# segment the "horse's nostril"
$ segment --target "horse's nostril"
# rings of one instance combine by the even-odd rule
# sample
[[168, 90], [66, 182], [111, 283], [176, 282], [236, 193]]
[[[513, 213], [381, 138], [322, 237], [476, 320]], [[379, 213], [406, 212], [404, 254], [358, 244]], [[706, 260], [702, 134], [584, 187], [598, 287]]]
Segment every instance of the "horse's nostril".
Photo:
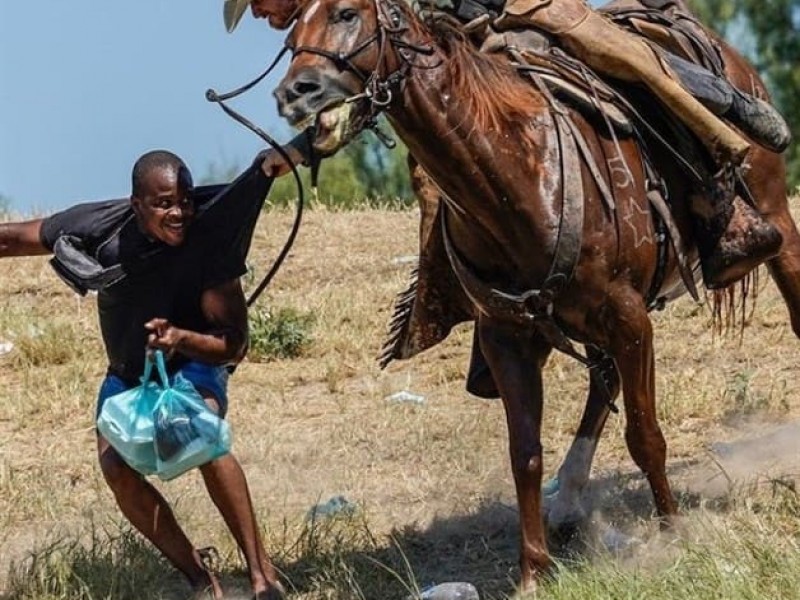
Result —
[[295, 82], [292, 86], [292, 91], [299, 97], [316, 92], [320, 89], [320, 85], [318, 83], [310, 81], [299, 80]]

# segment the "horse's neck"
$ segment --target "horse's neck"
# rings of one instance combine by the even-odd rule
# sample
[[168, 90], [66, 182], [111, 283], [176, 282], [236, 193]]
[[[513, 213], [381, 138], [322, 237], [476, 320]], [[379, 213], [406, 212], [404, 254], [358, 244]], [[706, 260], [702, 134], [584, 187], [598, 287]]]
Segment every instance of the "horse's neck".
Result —
[[[493, 163], [495, 159], [495, 152], [482, 132], [471, 125], [472, 116], [459, 111], [458, 91], [450, 81], [445, 66], [415, 70], [408, 79], [398, 106], [389, 113], [396, 130], [418, 162], [429, 172], [440, 186], [450, 192], [463, 188], [467, 190], [484, 191], [479, 195], [488, 200], [493, 194], [487, 187], [485, 165]], [[469, 198], [464, 194], [455, 194], [459, 202], [468, 202]], [[441, 57], [429, 57], [430, 64], [442, 63]], [[486, 207], [465, 207], [468, 211], [481, 210]]]
[[[465, 109], [464, 92], [456, 88], [439, 56], [429, 57], [431, 68], [414, 70], [406, 82], [402, 98], [389, 113], [395, 129], [419, 164], [424, 168], [457, 209], [451, 212], [458, 244], [469, 255], [471, 250], [493, 248], [488, 266], [499, 264], [512, 268], [523, 262], [513, 249], [530, 251], [531, 239], [545, 239], [554, 226], [550, 200], [541, 190], [558, 189], [559, 169], [540, 168], [559, 155], [552, 148], [554, 136], [547, 126], [535, 127], [520, 125], [499, 130], [483, 129], [475, 116]], [[531, 121], [537, 107], [531, 104]], [[489, 252], [480, 252], [482, 259]]]

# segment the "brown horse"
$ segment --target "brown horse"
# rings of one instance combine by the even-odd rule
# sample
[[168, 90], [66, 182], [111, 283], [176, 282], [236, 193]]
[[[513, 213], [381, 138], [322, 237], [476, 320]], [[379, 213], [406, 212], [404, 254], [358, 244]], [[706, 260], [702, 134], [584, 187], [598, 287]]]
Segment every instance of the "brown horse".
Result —
[[[476, 319], [476, 335], [506, 409], [512, 470], [521, 518], [521, 584], [528, 588], [550, 565], [541, 510], [542, 452], [540, 434], [543, 399], [542, 369], [553, 348], [570, 351], [572, 339], [591, 348], [590, 356], [604, 356], [614, 366], [602, 377], [592, 377], [585, 413], [560, 477], [562, 512], [569, 513], [588, 477], [596, 442], [608, 414], [610, 400], [623, 393], [628, 449], [650, 484], [658, 513], [666, 522], [678, 510], [665, 473], [666, 443], [656, 419], [653, 335], [648, 309], [653, 297], [669, 299], [685, 291], [674, 249], [667, 248], [664, 262], [648, 195], [644, 154], [633, 138], [615, 139], [577, 114], [569, 115], [579, 131], [571, 130], [545, 91], [528, 84], [503, 59], [476, 52], [455, 28], [425, 24], [402, 3], [390, 0], [310, 0], [287, 41], [295, 53], [288, 72], [275, 92], [282, 115], [299, 127], [317, 117], [316, 149], [333, 153], [380, 109], [384, 111], [412, 154], [440, 189], [441, 210], [422, 227], [423, 246], [435, 249], [421, 256], [420, 270], [437, 280], [425, 284], [446, 292], [427, 295], [433, 312], [452, 316], [438, 331], [421, 333], [415, 349], [398, 352], [407, 355], [442, 338], [456, 320]], [[782, 159], [757, 147], [751, 152], [747, 181], [761, 212], [779, 228], [785, 241], [781, 253], [768, 264], [790, 310], [794, 331], [800, 334], [800, 237], [788, 212]], [[656, 159], [670, 190], [677, 231], [691, 243], [691, 227], [687, 210], [692, 192], [674, 162]], [[750, 88], [757, 76], [731, 49], [725, 49], [726, 64], [734, 84]], [[579, 133], [595, 160], [594, 170], [574, 147]]]

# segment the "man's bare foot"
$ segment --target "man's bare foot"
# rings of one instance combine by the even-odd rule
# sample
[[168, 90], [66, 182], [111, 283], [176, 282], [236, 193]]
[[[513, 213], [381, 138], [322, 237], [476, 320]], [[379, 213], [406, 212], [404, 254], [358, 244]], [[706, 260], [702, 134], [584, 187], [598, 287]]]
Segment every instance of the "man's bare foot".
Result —
[[251, 600], [283, 600], [286, 596], [285, 591], [282, 585], [276, 581], [272, 583], [267, 590], [259, 591], [255, 592]]
[[217, 582], [213, 585], [209, 585], [197, 588], [196, 587], [188, 600], [223, 600], [223, 594], [221, 588]]
[[216, 549], [203, 549], [194, 551], [200, 570], [200, 576], [195, 580], [189, 580], [193, 590], [193, 594], [190, 600], [224, 600], [222, 588], [217, 578], [210, 568], [211, 564], [215, 559]]

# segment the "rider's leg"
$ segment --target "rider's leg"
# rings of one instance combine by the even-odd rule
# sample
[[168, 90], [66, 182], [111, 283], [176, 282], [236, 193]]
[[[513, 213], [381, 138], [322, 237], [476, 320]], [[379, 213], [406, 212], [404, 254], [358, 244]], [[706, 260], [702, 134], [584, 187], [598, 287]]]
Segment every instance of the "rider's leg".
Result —
[[[569, 52], [600, 73], [625, 81], [644, 84], [696, 135], [709, 151], [713, 159], [721, 165], [741, 165], [750, 146], [745, 139], [706, 108], [676, 81], [664, 63], [647, 43], [592, 10], [584, 0], [509, 0], [496, 25], [501, 28], [534, 26], [553, 34]], [[729, 177], [723, 176], [706, 195], [711, 207], [700, 219], [705, 219], [702, 229], [710, 242], [700, 246], [705, 281], [708, 287], [725, 287], [779, 251], [781, 239], [777, 230], [752, 210], [746, 219], [734, 219], [734, 190]]]
[[683, 88], [668, 71], [666, 66], [644, 40], [621, 28], [605, 17], [593, 11], [584, 0], [554, 0], [530, 11], [531, 4], [540, 4], [539, 0], [510, 0], [497, 24], [502, 27], [527, 24], [539, 27], [553, 34], [570, 53], [598, 72], [624, 81], [644, 83], [683, 122], [694, 132], [714, 157], [740, 164], [749, 148], [747, 141], [719, 119]]

